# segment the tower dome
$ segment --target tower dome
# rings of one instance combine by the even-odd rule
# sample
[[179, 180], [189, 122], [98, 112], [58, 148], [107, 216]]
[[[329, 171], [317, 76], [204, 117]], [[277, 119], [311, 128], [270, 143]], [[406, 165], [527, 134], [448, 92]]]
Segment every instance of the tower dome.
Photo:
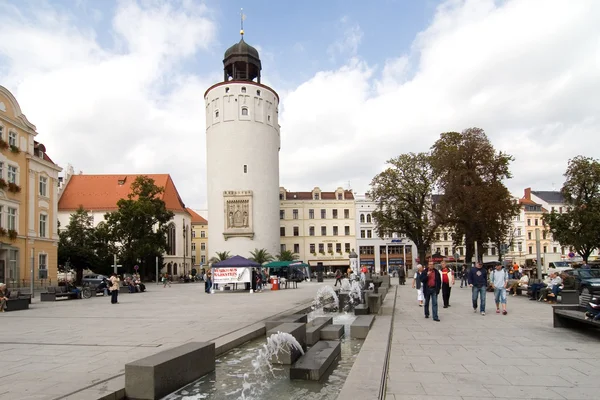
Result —
[[225, 53], [223, 62], [224, 66], [224, 81], [234, 80], [237, 81], [253, 81], [255, 78], [259, 84], [260, 80], [261, 63], [258, 51], [253, 47], [245, 42], [242, 36], [240, 41], [227, 49]]

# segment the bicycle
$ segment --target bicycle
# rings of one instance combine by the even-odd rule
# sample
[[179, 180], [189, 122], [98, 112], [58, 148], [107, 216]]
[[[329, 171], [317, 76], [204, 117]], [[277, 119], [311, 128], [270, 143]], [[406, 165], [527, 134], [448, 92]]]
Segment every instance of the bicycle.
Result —
[[95, 288], [92, 292], [92, 288], [88, 285], [82, 288], [82, 293], [81, 291], [82, 298], [87, 299], [91, 298], [94, 291], [95, 294]]

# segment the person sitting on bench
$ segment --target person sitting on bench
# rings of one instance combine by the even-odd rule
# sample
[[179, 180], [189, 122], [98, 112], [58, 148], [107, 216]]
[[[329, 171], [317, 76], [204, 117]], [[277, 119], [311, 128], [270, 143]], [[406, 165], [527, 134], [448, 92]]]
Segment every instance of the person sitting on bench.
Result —
[[519, 280], [515, 281], [511, 284], [510, 289], [513, 293], [513, 297], [517, 295], [517, 289], [519, 288], [523, 289], [527, 289], [528, 284], [529, 282], [529, 278], [527, 274], [524, 274]]
[[557, 272], [551, 272], [550, 275], [551, 280], [547, 287], [540, 290], [541, 297], [537, 300], [542, 301], [540, 300], [548, 301], [548, 297], [554, 297], [550, 301], [550, 303], [555, 303], [559, 291], [562, 284], [562, 279]]
[[585, 316], [587, 320], [600, 321], [600, 298], [594, 296], [586, 306], [587, 310]]

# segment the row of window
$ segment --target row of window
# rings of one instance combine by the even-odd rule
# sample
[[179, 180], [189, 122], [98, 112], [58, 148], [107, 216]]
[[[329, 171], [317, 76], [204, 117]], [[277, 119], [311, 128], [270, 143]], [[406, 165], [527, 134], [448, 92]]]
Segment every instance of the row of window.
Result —
[[[8, 183], [18, 184], [18, 167], [14, 165], [6, 165], [7, 175], [7, 179], [6, 179]], [[48, 197], [48, 177], [44, 176], [40, 176], [38, 182], [38, 192], [40, 196]], [[0, 179], [4, 179], [4, 163], [0, 161]]]
[[[317, 254], [317, 245], [318, 247], [318, 252], [325, 255], [325, 244], [321, 243], [317, 244], [311, 243], [309, 246], [309, 252], [313, 254]], [[335, 253], [342, 254], [342, 243], [335, 243]], [[327, 243], [327, 253], [334, 253], [334, 243]], [[293, 244], [293, 253], [300, 253], [300, 244]], [[349, 254], [351, 244], [349, 243], [344, 243], [344, 251]], [[281, 252], [286, 251], [287, 247], [285, 243], [280, 245]]]
[[[292, 219], [299, 219], [299, 209], [292, 209]], [[321, 219], [327, 219], [327, 209], [321, 209], [320, 211]], [[350, 209], [344, 209], [343, 211], [345, 220], [350, 218]], [[315, 209], [309, 209], [309, 219], [315, 219]], [[332, 213], [332, 219], [338, 219], [338, 210], [333, 208]], [[280, 220], [284, 220], [286, 218], [286, 214], [285, 210], [280, 210]]]
[[[200, 243], [200, 249], [201, 251], [205, 251], [206, 249], [206, 243]], [[193, 242], [191, 244], [191, 249], [192, 251], [196, 251], [196, 244], [197, 243]]]
[[[388, 246], [379, 246], [379, 255], [386, 255], [386, 247], [388, 254], [396, 254], [411, 253], [411, 245], [404, 245], [406, 246], [398, 245], [392, 245]], [[375, 255], [375, 246], [359, 246], [359, 253], [362, 255]]]
[[359, 219], [360, 223], [365, 223], [365, 219], [366, 219], [366, 223], [372, 223], [373, 221], [371, 214], [366, 214], [366, 216], [365, 218], [365, 214], [360, 214], [360, 215]]
[[[200, 231], [200, 238], [205, 238], [206, 236], [206, 231]], [[194, 230], [192, 230], [192, 238], [196, 238], [196, 231]]]
[[[319, 192], [315, 192], [314, 194], [313, 192], [313, 199], [316, 200], [320, 200], [321, 198], [321, 196]], [[344, 198], [343, 193], [337, 193], [337, 200], [344, 200]], [[279, 194], [279, 199], [281, 200], [285, 200], [284, 192]], [[292, 200], [294, 199], [289, 199]], [[350, 217], [345, 217], [348, 218]]]
[[[339, 226], [333, 226], [332, 233], [333, 236], [339, 236]], [[321, 236], [327, 236], [327, 226], [321, 226]], [[344, 235], [349, 237], [350, 233], [350, 226], [344, 226]], [[280, 234], [281, 238], [286, 236], [286, 227], [280, 227]], [[315, 236], [315, 227], [310, 225], [309, 230], [309, 236]], [[299, 236], [299, 227], [295, 226], [293, 228], [293, 236]]]
[[[18, 231], [17, 216], [17, 208], [5, 206], [0, 204], [0, 227], [10, 230]], [[38, 222], [39, 234], [39, 238], [48, 238], [48, 215], [44, 213], [40, 213]], [[6, 225], [5, 220], [4, 214], [6, 214]]]

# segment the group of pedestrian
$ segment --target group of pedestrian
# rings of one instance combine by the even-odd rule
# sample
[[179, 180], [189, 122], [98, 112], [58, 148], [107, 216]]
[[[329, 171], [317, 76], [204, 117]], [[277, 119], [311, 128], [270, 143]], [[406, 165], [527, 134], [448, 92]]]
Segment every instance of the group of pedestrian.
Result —
[[[415, 273], [412, 286], [417, 290], [417, 299], [419, 306], [424, 307], [425, 318], [430, 318], [430, 303], [431, 305], [431, 314], [434, 321], [439, 322], [438, 305], [438, 294], [442, 291], [443, 308], [450, 308], [451, 289], [455, 282], [454, 271], [446, 265], [445, 261], [442, 261], [440, 270], [435, 268], [434, 262], [430, 260], [426, 269], [419, 264]], [[465, 267], [461, 272], [461, 287], [463, 287], [463, 282], [472, 289], [472, 304], [475, 314], [479, 309], [480, 315], [485, 316], [486, 306], [486, 292], [488, 284], [488, 273], [481, 263], [477, 263], [467, 274]], [[507, 290], [509, 274], [499, 263], [489, 277], [490, 282], [493, 289], [496, 308], [496, 312], [507, 316]]]

